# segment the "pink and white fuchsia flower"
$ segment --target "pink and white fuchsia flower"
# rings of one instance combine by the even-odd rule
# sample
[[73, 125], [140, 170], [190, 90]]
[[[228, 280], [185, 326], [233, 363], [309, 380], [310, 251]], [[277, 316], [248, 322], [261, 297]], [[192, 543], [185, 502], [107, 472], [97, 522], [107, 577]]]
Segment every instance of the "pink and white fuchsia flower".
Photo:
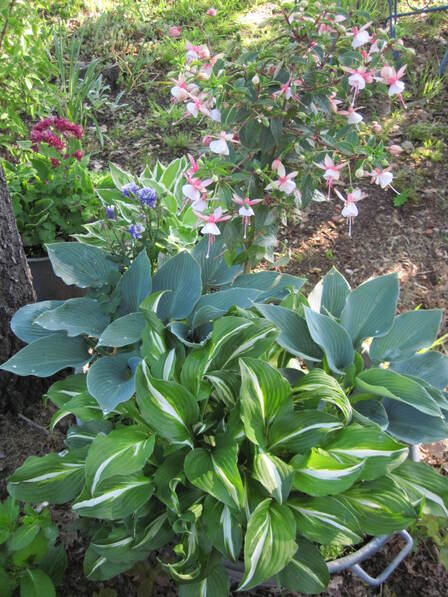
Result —
[[215, 237], [221, 234], [221, 233], [217, 225], [217, 223], [231, 219], [231, 215], [223, 215], [223, 210], [219, 207], [214, 210], [214, 212], [208, 216], [199, 212], [195, 211], [195, 215], [201, 220], [205, 222], [205, 224], [201, 229], [201, 234], [208, 234], [208, 249], [206, 257], [209, 258], [210, 250], [211, 246], [215, 240]]
[[371, 23], [368, 23], [361, 27], [362, 28], [353, 27], [351, 31], [347, 32], [347, 35], [353, 36], [352, 45], [353, 49], [356, 49], [364, 45], [370, 41], [371, 37], [367, 30]]
[[210, 57], [210, 51], [208, 47], [204, 45], [195, 45], [188, 41], [186, 41], [186, 61], [188, 65], [195, 60], [208, 60]]
[[388, 65], [385, 65], [381, 70], [380, 74], [381, 76], [378, 80], [385, 84], [389, 86], [388, 95], [390, 96], [397, 95], [404, 107], [406, 108], [402, 95], [405, 88], [404, 82], [400, 80], [404, 75], [407, 65], [402, 66], [397, 72], [395, 68]]
[[357, 69], [353, 69], [345, 66], [344, 70], [351, 74], [348, 78], [349, 85], [354, 91], [354, 100], [360, 91], [364, 89], [366, 85], [372, 83], [374, 80], [374, 71], [368, 71], [365, 67], [361, 67]]
[[250, 218], [255, 215], [252, 206], [260, 203], [263, 199], [252, 199], [252, 200], [247, 197], [243, 199], [238, 195], [234, 194], [232, 200], [236, 203], [241, 206], [238, 212], [243, 219], [244, 231], [244, 240], [247, 236], [247, 228], [250, 224]]
[[294, 192], [296, 188], [296, 184], [294, 180], [299, 172], [295, 171], [287, 175], [284, 166], [280, 160], [274, 160], [272, 167], [274, 171], [276, 171], [279, 177], [278, 180], [272, 182], [265, 187], [265, 190], [270, 190], [275, 189], [285, 193], [285, 194], [289, 195]]
[[326, 184], [328, 188], [328, 200], [330, 197], [330, 195], [333, 184], [333, 182], [339, 180], [340, 176], [340, 170], [347, 164], [345, 163], [335, 165], [331, 157], [327, 154], [324, 159], [324, 163], [315, 163], [316, 166], [324, 170], [323, 178], [326, 180]]
[[[363, 121], [363, 116], [355, 110], [353, 106], [349, 106], [348, 110], [341, 110], [340, 109], [339, 114], [347, 116], [347, 120], [348, 124], [352, 124], [356, 126], [361, 122]], [[360, 107], [359, 106], [358, 110], [362, 108]]]
[[198, 85], [194, 83], [188, 83], [186, 78], [184, 75], [180, 75], [178, 79], [172, 79], [175, 84], [171, 89], [171, 93], [174, 102], [183, 102], [199, 91]]
[[222, 131], [219, 135], [217, 139], [210, 142], [209, 147], [212, 152], [221, 155], [229, 155], [229, 148], [227, 142], [229, 141], [234, 143], [238, 143], [234, 138], [233, 134]]
[[273, 98], [278, 97], [284, 95], [285, 99], [289, 100], [292, 96], [291, 81], [291, 77], [285, 84], [281, 84], [279, 90], [275, 91], [272, 95]]
[[372, 171], [371, 176], [371, 183], [375, 182], [375, 184], [379, 185], [383, 190], [392, 184], [393, 178], [393, 174], [390, 170], [390, 166], [384, 169], [376, 168]]
[[349, 236], [351, 236], [352, 222], [354, 218], [359, 214], [358, 209], [356, 205], [357, 202], [368, 196], [357, 188], [347, 195], [346, 199], [336, 188], [335, 191], [339, 198], [344, 202], [344, 206], [342, 212], [343, 217], [348, 218], [349, 228]]

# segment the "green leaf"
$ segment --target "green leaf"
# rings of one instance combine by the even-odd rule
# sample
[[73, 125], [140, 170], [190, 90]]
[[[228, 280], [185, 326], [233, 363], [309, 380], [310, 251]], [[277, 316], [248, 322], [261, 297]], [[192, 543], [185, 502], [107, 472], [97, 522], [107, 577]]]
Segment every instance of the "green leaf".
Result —
[[322, 352], [318, 345], [312, 339], [306, 322], [298, 313], [284, 307], [268, 304], [267, 305], [257, 304], [256, 307], [260, 314], [273, 323], [280, 331], [277, 341], [280, 346], [289, 353], [304, 359], [315, 362], [321, 361], [323, 356]]
[[250, 288], [259, 290], [264, 292], [258, 297], [259, 303], [272, 298], [283, 299], [288, 293], [288, 288], [299, 290], [307, 280], [305, 278], [301, 278], [287, 274], [282, 274], [277, 272], [267, 271], [249, 274], [244, 274], [237, 277], [231, 286], [241, 288]]
[[388, 334], [379, 338], [374, 338], [370, 347], [369, 354], [373, 362], [378, 363], [382, 361], [386, 361], [403, 360], [414, 355], [419, 349], [431, 346], [436, 338], [440, 324], [443, 311], [440, 309], [434, 309], [430, 310], [417, 310], [404, 313], [395, 318], [394, 324]]
[[363, 534], [357, 518], [351, 510], [344, 504], [340, 498], [328, 496], [322, 497], [295, 496], [288, 501], [288, 505], [294, 514], [299, 532], [310, 540], [325, 545], [335, 544], [344, 545], [353, 545], [361, 542]]
[[409, 444], [430, 443], [444, 439], [448, 436], [448, 426], [443, 418], [436, 416], [430, 416], [425, 414], [413, 407], [395, 400], [391, 400], [386, 398], [382, 402], [388, 418], [387, 432], [394, 437]]
[[308, 297], [309, 304], [312, 309], [317, 312], [339, 318], [345, 305], [346, 299], [350, 292], [350, 287], [347, 281], [344, 277], [334, 266], [317, 284], [310, 293]]
[[398, 275], [394, 273], [378, 277], [362, 284], [347, 296], [346, 303], [341, 313], [341, 324], [348, 332], [351, 337], [355, 347], [359, 346], [364, 338], [383, 336], [387, 334], [393, 325], [399, 293]]
[[112, 562], [105, 557], [99, 554], [93, 547], [89, 546], [85, 554], [83, 565], [84, 576], [91, 581], [105, 581], [124, 572], [133, 566], [133, 563], [122, 563]]
[[147, 422], [159, 435], [176, 444], [193, 446], [193, 439], [191, 426], [199, 420], [199, 408], [194, 396], [180, 384], [155, 379], [151, 375], [146, 362], [142, 361], [136, 371], [136, 388], [137, 402], [143, 417]]
[[103, 420], [104, 416], [103, 413], [96, 400], [89, 395], [87, 391], [86, 391], [78, 395], [76, 395], [63, 405], [53, 416], [51, 420], [50, 429], [53, 431], [57, 424], [68, 415], [74, 415], [83, 422]]
[[293, 392], [301, 400], [305, 400], [312, 399], [329, 403], [337, 407], [343, 415], [346, 423], [350, 423], [352, 416], [352, 408], [349, 400], [344, 391], [335, 378], [326, 373], [321, 369], [314, 368], [307, 374], [301, 377], [294, 387]]
[[294, 469], [274, 455], [261, 451], [254, 456], [253, 476], [268, 492], [272, 496], [281, 504], [285, 503], [288, 498], [291, 489], [294, 473]]
[[273, 422], [269, 430], [268, 439], [269, 450], [282, 449], [287, 449], [294, 453], [302, 452], [309, 448], [317, 446], [331, 433], [343, 427], [343, 423], [333, 416], [322, 411], [314, 410], [302, 410], [280, 414]]
[[69, 337], [77, 336], [84, 334], [98, 338], [109, 323], [110, 317], [103, 310], [98, 300], [82, 297], [67, 300], [62, 304], [51, 310], [47, 310], [41, 314], [34, 320], [35, 324], [51, 331], [65, 331]]
[[21, 597], [56, 597], [55, 589], [52, 581], [43, 570], [35, 568], [34, 569], [26, 568], [25, 574], [21, 577], [20, 584], [20, 591]]
[[302, 537], [298, 539], [298, 548], [296, 553], [290, 562], [277, 576], [278, 584], [285, 588], [295, 592], [299, 591], [306, 594], [315, 594], [323, 592], [328, 584], [330, 579], [328, 568], [325, 561], [317, 547]]
[[125, 470], [127, 474], [135, 473], [142, 470], [147, 460], [153, 452], [155, 438], [136, 426], [116, 429], [105, 435], [100, 434], [93, 441], [89, 449], [86, 464], [86, 482], [93, 495], [97, 488], [105, 480], [111, 477], [122, 474]]
[[131, 369], [132, 359], [135, 358], [135, 353], [118, 353], [116, 355], [98, 358], [90, 368], [87, 374], [87, 386], [89, 393], [93, 396], [100, 406], [104, 414], [107, 414], [114, 410], [116, 406], [130, 399], [133, 395], [135, 391], [135, 380]]
[[11, 320], [10, 326], [15, 335], [24, 342], [29, 343], [42, 337], [47, 336], [52, 334], [52, 332], [34, 323], [37, 318], [42, 314], [63, 304], [63, 301], [55, 300], [50, 301], [43, 301], [26, 305], [18, 309]]
[[243, 266], [236, 266], [228, 267], [224, 259], [224, 255], [226, 248], [223, 239], [218, 237], [210, 248], [209, 256], [207, 258], [208, 248], [208, 239], [205, 235], [194, 247], [191, 253], [200, 266], [202, 282], [204, 291], [230, 284], [235, 277], [239, 274]]
[[402, 402], [411, 406], [423, 413], [433, 416], [441, 416], [441, 412], [435, 401], [425, 389], [415, 381], [388, 369], [372, 368], [359, 373], [356, 379], [356, 386], [362, 391]]
[[153, 291], [169, 290], [172, 291], [163, 296], [160, 301], [157, 313], [163, 321], [175, 319], [182, 319], [188, 317], [199, 299], [202, 291], [201, 271], [199, 265], [196, 261], [188, 252], [184, 251], [166, 261], [153, 277]]
[[357, 462], [352, 459], [337, 458], [324, 450], [317, 448], [312, 448], [309, 454], [305, 455], [298, 454], [292, 458], [290, 465], [294, 468], [295, 472], [293, 485], [295, 489], [312, 496], [323, 496], [339, 494], [345, 491], [357, 481], [361, 474], [364, 466], [364, 462]]
[[50, 399], [59, 409], [73, 398], [82, 394], [87, 391], [86, 380], [86, 376], [81, 373], [79, 374], [71, 375], [51, 385], [47, 392], [46, 397]]
[[16, 529], [8, 541], [7, 547], [11, 551], [18, 551], [22, 550], [28, 546], [36, 537], [40, 533], [41, 527], [35, 522], [31, 524], [23, 525]]
[[201, 297], [197, 303], [194, 311], [191, 317], [192, 327], [194, 329], [225, 314], [234, 305], [244, 308], [249, 308], [262, 292], [254, 289], [248, 289], [230, 288], [230, 289], [212, 293]]
[[423, 354], [418, 354], [404, 361], [395, 361], [390, 363], [390, 368], [399, 373], [404, 374], [409, 374], [422, 379], [437, 388], [443, 390], [448, 384], [448, 356], [436, 351], [430, 351]]
[[221, 564], [213, 569], [207, 577], [200, 581], [195, 583], [179, 585], [179, 597], [228, 597], [230, 588], [230, 586], [228, 574]]
[[103, 332], [99, 338], [98, 342], [98, 346], [102, 346], [121, 347], [136, 343], [141, 339], [142, 332], [145, 325], [145, 319], [143, 313], [138, 312], [125, 315], [113, 321]]
[[49, 257], [55, 274], [63, 280], [68, 285], [75, 285], [81, 288], [100, 288], [108, 282], [112, 274], [118, 270], [118, 264], [109, 258], [109, 255], [99, 248], [94, 246], [76, 242], [60, 242], [46, 245]]
[[224, 555], [229, 559], [236, 562], [240, 555], [242, 544], [242, 527], [241, 523], [236, 516], [234, 510], [232, 510], [226, 505], [208, 496], [204, 503], [204, 511], [203, 516], [207, 533], [213, 545]]
[[305, 316], [312, 339], [316, 342], [325, 353], [328, 363], [329, 368], [335, 373], [344, 374], [343, 370], [353, 363], [354, 357], [354, 351], [350, 337], [344, 328], [339, 324], [328, 316], [317, 313], [305, 306]]
[[247, 357], [239, 360], [241, 375], [241, 388], [240, 392], [241, 410], [241, 416], [248, 439], [259, 446], [265, 446], [267, 442], [267, 435], [268, 427], [272, 422], [284, 403], [288, 400], [291, 390], [289, 385], [280, 372], [260, 360]]
[[293, 514], [287, 506], [277, 504], [270, 499], [266, 499], [260, 503], [252, 513], [249, 519], [245, 538], [244, 557], [245, 573], [237, 591], [248, 590], [262, 583], [282, 570], [291, 560], [298, 548], [295, 542], [296, 526]]
[[0, 366], [1, 369], [14, 373], [21, 376], [34, 375], [38, 377], [48, 377], [61, 370], [67, 368], [79, 368], [86, 364], [90, 358], [87, 345], [81, 337], [69, 338], [64, 332], [58, 332], [38, 339], [26, 346], [14, 355], [5, 363]]
[[47, 501], [53, 504], [59, 504], [67, 502], [76, 497], [81, 490], [84, 483], [85, 450], [73, 450], [61, 456], [52, 452], [42, 457], [30, 456], [22, 466], [18, 468], [8, 480], [8, 491], [16, 499], [27, 502], [36, 503]]
[[401, 464], [408, 457], [408, 447], [400, 444], [381, 431], [374, 427], [367, 427], [356, 424], [352, 424], [341, 431], [326, 444], [325, 449], [331, 454], [336, 457], [341, 456], [347, 456], [366, 461], [360, 479], [363, 480], [372, 480], [388, 473]]
[[145, 248], [137, 256], [123, 275], [120, 282], [120, 293], [121, 299], [119, 311], [120, 314], [134, 313], [138, 311], [141, 303], [152, 291], [151, 266]]

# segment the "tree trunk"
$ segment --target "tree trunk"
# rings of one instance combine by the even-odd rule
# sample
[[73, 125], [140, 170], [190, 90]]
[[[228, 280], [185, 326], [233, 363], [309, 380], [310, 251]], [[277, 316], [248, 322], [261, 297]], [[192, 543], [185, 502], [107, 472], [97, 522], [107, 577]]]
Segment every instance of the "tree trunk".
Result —
[[[7, 188], [4, 172], [0, 164], [0, 363], [4, 362], [20, 349], [23, 345], [10, 329], [10, 321], [15, 312], [22, 306], [36, 300], [31, 275], [20, 236], [18, 232], [11, 201]], [[7, 404], [14, 404], [20, 408], [24, 397], [31, 392], [30, 378], [21, 378], [0, 370], [0, 413]]]

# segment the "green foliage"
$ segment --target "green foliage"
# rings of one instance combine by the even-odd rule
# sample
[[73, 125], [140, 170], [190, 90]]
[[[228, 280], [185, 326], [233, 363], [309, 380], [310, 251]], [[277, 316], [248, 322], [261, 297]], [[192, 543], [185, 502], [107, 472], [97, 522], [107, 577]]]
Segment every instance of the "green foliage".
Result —
[[0, 584], [3, 597], [11, 597], [20, 587], [20, 594], [25, 597], [39, 596], [46, 597], [56, 597], [55, 586], [61, 583], [67, 560], [63, 546], [57, 543], [59, 533], [57, 527], [51, 521], [49, 509], [35, 510], [29, 506], [25, 506], [24, 515], [20, 517], [20, 505], [10, 496], [6, 501], [0, 503]]

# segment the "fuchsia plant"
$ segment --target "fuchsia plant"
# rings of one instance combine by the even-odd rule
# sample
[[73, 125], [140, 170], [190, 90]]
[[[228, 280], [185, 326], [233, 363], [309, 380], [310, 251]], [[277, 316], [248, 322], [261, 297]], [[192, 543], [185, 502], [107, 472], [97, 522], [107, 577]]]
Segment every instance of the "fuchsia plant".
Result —
[[[312, 2], [304, 3], [299, 7], [281, 10], [274, 25], [275, 38], [255, 51], [243, 52], [235, 46], [225, 55], [215, 55], [207, 43], [186, 42], [185, 68], [173, 81], [171, 92], [173, 102], [185, 104], [185, 118], [201, 119], [209, 125], [197, 158], [189, 157], [192, 166], [185, 174], [184, 195], [202, 225], [201, 233], [209, 235], [210, 245], [216, 235], [223, 233], [229, 263], [245, 263], [248, 269], [264, 257], [275, 265], [276, 232], [280, 214], [289, 215], [320, 197], [319, 188], [323, 179], [327, 188], [327, 199], [331, 201], [333, 188], [344, 203], [342, 215], [348, 219], [350, 235], [354, 218], [358, 213], [356, 202], [368, 196], [359, 189], [348, 189], [344, 196], [336, 187], [347, 185], [343, 175], [346, 171], [351, 182], [351, 171], [362, 172], [383, 189], [391, 188], [393, 177], [382, 142], [376, 140], [375, 135], [382, 133], [380, 125], [368, 129], [358, 103], [359, 96], [387, 91], [390, 98], [396, 95], [403, 105], [405, 66], [396, 71], [389, 63], [391, 50], [401, 45], [388, 39], [384, 31], [373, 31], [371, 23], [357, 23], [355, 13], [346, 13], [337, 7], [322, 14]], [[214, 15], [214, 10], [209, 8], [200, 27], [206, 40], [206, 17]], [[226, 221], [222, 229], [216, 223]], [[393, 149], [388, 154], [398, 155]]]

